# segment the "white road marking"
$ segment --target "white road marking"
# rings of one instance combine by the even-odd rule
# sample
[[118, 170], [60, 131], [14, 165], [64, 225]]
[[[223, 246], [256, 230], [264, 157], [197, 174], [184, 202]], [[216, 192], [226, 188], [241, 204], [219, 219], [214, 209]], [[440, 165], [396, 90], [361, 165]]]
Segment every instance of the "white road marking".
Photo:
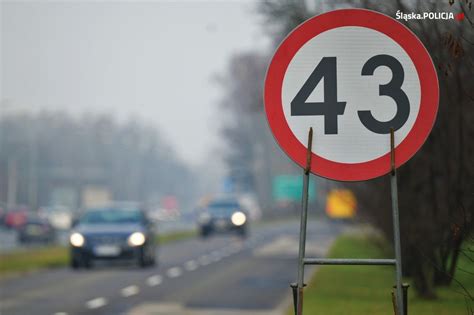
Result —
[[212, 261], [217, 262], [222, 259], [222, 253], [220, 251], [216, 250], [211, 253]]
[[134, 285], [133, 285], [125, 287], [121, 291], [121, 295], [124, 297], [129, 297], [138, 294], [140, 290], [138, 286]]
[[86, 307], [89, 309], [96, 309], [104, 306], [107, 305], [107, 299], [103, 298], [104, 297], [101, 297], [97, 298], [90, 300], [86, 302]]
[[147, 285], [151, 287], [160, 285], [162, 281], [162, 277], [159, 275], [153, 275], [155, 276], [150, 276], [146, 281]]
[[223, 250], [222, 257], [229, 257], [231, 254], [228, 250]]
[[198, 267], [198, 263], [194, 260], [189, 260], [191, 261], [187, 261], [184, 265], [185, 270], [189, 271], [193, 271], [197, 269]]
[[217, 262], [221, 260], [222, 258], [222, 253], [221, 255], [220, 251], [213, 251], [211, 254], [211, 258], [213, 262]]
[[64, 312], [57, 312], [52, 315], [68, 315], [68, 313]]
[[169, 269], [168, 269], [166, 273], [169, 278], [174, 278], [178, 277], [182, 275], [182, 269], [178, 267], [174, 267]]
[[207, 255], [201, 255], [203, 256], [199, 257], [198, 262], [203, 266], [207, 265], [211, 263], [211, 260], [209, 256]]

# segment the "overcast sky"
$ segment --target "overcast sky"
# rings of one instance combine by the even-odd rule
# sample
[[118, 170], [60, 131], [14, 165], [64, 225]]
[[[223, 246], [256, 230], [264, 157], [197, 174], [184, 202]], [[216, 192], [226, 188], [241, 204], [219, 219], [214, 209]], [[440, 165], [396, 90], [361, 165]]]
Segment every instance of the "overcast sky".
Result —
[[218, 130], [220, 114], [217, 108], [217, 101], [222, 94], [218, 85], [212, 82], [212, 75], [225, 71], [227, 61], [232, 54], [242, 51], [267, 48], [268, 40], [261, 29], [259, 17], [254, 12], [255, 3], [251, 1], [193, 1], [101, 2], [65, 1], [60, 2], [42, 1], [2, 1], [1, 24], [2, 96], [4, 111], [20, 108], [24, 110], [59, 109], [78, 114], [89, 112], [109, 113], [121, 120], [131, 117], [139, 117], [156, 125], [183, 159], [194, 165], [201, 164], [219, 144]]

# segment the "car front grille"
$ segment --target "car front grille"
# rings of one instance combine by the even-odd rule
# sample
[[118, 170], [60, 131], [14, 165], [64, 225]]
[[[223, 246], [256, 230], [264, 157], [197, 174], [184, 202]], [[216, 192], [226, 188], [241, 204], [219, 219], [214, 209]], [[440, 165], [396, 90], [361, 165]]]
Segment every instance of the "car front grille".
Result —
[[127, 236], [123, 235], [92, 235], [86, 237], [88, 243], [95, 244], [93, 245], [100, 244], [121, 244], [125, 242], [127, 238]]

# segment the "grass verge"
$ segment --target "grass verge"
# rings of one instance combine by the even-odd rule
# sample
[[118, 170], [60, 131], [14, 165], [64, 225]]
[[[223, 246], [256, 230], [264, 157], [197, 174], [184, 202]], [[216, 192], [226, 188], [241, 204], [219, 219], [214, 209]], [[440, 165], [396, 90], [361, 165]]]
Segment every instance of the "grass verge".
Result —
[[12, 273], [32, 271], [33, 270], [43, 268], [53, 268], [67, 265], [69, 258], [67, 248], [63, 246], [51, 246], [49, 247], [39, 248], [23, 249], [16, 251], [3, 254], [0, 254], [0, 277], [3, 277]]
[[[360, 315], [364, 314], [379, 315], [393, 315], [393, 309], [391, 299], [391, 288], [394, 283], [394, 271], [392, 266], [324, 266], [318, 269], [305, 292], [304, 303], [305, 313], [315, 315]], [[408, 314], [427, 315], [442, 315], [467, 314], [466, 305], [459, 286], [454, 282], [450, 287], [438, 288], [438, 300], [423, 300], [417, 297], [413, 288], [409, 289]], [[380, 245], [380, 241], [375, 242], [366, 236], [341, 236], [334, 244], [330, 252], [330, 258], [384, 258], [391, 257], [390, 253], [385, 252]], [[474, 276], [463, 270], [474, 273], [474, 265], [462, 256], [455, 276], [472, 294], [474, 291]], [[287, 314], [293, 314], [293, 308]]]
[[197, 235], [197, 233], [194, 229], [189, 231], [181, 231], [169, 233], [162, 235], [157, 236], [157, 240], [160, 245], [168, 243], [182, 240], [187, 239], [193, 237]]
[[[69, 254], [68, 247], [64, 246], [47, 246], [49, 247], [21, 249], [16, 251], [0, 254], [0, 278], [1, 278], [14, 273], [20, 273], [32, 271], [39, 269], [45, 269], [49, 268], [62, 267], [67, 265], [69, 261]], [[196, 235], [196, 231], [179, 231], [157, 236], [158, 242], [160, 245], [190, 238]]]

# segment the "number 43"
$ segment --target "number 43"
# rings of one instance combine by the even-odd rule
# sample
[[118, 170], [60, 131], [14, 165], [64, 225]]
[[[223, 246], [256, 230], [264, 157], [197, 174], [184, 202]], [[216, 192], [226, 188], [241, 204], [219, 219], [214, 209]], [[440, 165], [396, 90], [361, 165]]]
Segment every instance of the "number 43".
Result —
[[[346, 107], [346, 102], [337, 101], [337, 80], [336, 57], [323, 57], [302, 87], [291, 102], [291, 116], [309, 116], [320, 115], [324, 116], [324, 120], [325, 134], [338, 134], [338, 115], [343, 115]], [[391, 97], [395, 102], [397, 107], [397, 111], [394, 117], [388, 121], [380, 121], [374, 118], [370, 110], [362, 110], [358, 111], [358, 115], [361, 122], [366, 128], [375, 133], [380, 134], [386, 134], [390, 132], [390, 128], [397, 130], [403, 126], [408, 119], [410, 110], [410, 105], [408, 97], [401, 88], [404, 80], [404, 71], [400, 62], [395, 58], [389, 55], [380, 54], [370, 58], [362, 67], [361, 76], [373, 75], [376, 68], [383, 66], [389, 67], [392, 73], [392, 78], [390, 82], [383, 85], [379, 85], [379, 95]], [[306, 102], [309, 96], [324, 77], [324, 102]]]

